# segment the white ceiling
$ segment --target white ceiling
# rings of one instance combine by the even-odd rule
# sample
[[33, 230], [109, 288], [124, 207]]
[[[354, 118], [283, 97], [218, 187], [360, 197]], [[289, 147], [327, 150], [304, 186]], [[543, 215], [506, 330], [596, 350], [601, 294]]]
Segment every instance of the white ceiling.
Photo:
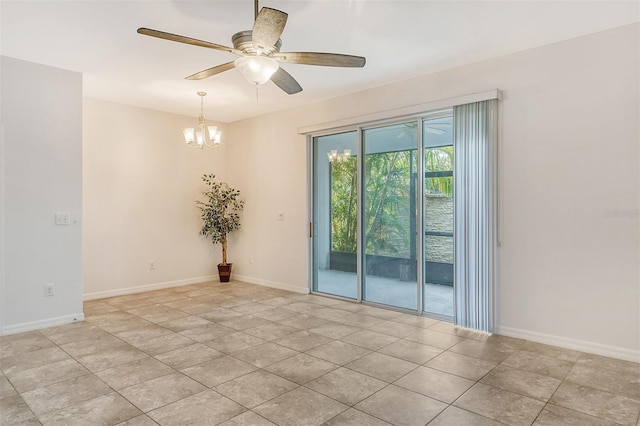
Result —
[[287, 95], [270, 82], [260, 87], [258, 101], [255, 90], [235, 69], [200, 81], [183, 80], [186, 75], [235, 59], [233, 54], [138, 35], [135, 30], [142, 26], [231, 46], [231, 36], [237, 31], [251, 29], [253, 22], [253, 0], [216, 1], [156, 1], [87, 0], [79, 1], [0, 1], [1, 54], [84, 73], [84, 95], [88, 97], [193, 116], [199, 115], [198, 91], [206, 91], [205, 116], [209, 119], [228, 122], [314, 102], [430, 73], [639, 21], [639, 1], [477, 1], [330, 0], [263, 0], [259, 4], [288, 12], [289, 20], [282, 36], [282, 51], [322, 51], [366, 56], [368, 64], [362, 69], [333, 68], [288, 64], [282, 66], [299, 81], [304, 91], [295, 95]]

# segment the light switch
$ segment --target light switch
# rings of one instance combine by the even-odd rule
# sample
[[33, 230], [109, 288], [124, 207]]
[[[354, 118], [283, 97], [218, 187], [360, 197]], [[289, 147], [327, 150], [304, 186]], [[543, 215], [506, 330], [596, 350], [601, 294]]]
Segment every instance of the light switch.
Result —
[[277, 220], [284, 220], [284, 212], [279, 212], [277, 215]]
[[58, 225], [70, 225], [70, 213], [56, 213], [55, 216], [55, 224]]

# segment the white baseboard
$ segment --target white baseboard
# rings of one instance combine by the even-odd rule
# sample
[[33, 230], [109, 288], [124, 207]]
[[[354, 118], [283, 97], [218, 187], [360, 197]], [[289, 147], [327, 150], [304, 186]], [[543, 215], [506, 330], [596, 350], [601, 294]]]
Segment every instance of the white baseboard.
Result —
[[251, 284], [255, 284], [268, 287], [289, 291], [297, 293], [305, 294], [309, 294], [310, 292], [308, 288], [303, 288], [282, 283], [265, 280], [252, 277], [234, 274], [232, 278], [235, 280], [240, 281]]
[[84, 321], [85, 318], [83, 312], [75, 314], [41, 320], [29, 322], [7, 326], [2, 328], [1, 333], [3, 335], [7, 335], [36, 330], [56, 326], [67, 324], [75, 322]]
[[525, 339], [531, 341], [589, 353], [634, 362], [640, 362], [640, 351], [623, 348], [569, 338], [507, 327], [502, 327], [498, 326], [495, 330], [496, 334], [504, 335], [510, 337]]
[[205, 276], [173, 281], [150, 284], [132, 287], [110, 290], [88, 293], [83, 294], [83, 300], [86, 301], [111, 297], [132, 294], [154, 290], [162, 289], [181, 286], [213, 281], [219, 281], [219, 277], [216, 275], [212, 275], [208, 276]]

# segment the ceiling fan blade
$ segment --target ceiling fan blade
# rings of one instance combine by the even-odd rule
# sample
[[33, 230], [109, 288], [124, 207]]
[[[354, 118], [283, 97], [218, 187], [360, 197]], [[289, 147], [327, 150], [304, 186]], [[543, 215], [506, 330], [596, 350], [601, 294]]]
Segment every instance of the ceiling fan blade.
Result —
[[230, 62], [223, 64], [204, 70], [189, 76], [184, 79], [191, 80], [199, 80], [218, 74], [231, 69], [235, 67], [234, 62]]
[[271, 77], [271, 81], [288, 94], [293, 94], [301, 92], [303, 89], [295, 79], [288, 73], [280, 67]]
[[242, 55], [241, 52], [233, 48], [213, 43], [192, 38], [147, 28], [138, 28], [137, 32], [140, 34], [182, 43], [228, 52]]
[[309, 52], [277, 52], [270, 56], [277, 60], [290, 63], [313, 65], [339, 67], [364, 67], [367, 58], [357, 56], [331, 53]]
[[279, 39], [284, 29], [287, 20], [288, 14], [278, 10], [266, 7], [263, 7], [260, 11], [255, 20], [252, 32], [252, 40], [256, 48], [261, 49], [268, 49], [275, 45]]
[[436, 134], [440, 135], [445, 133], [445, 131], [444, 130], [433, 127], [426, 126], [425, 129], [426, 133]]

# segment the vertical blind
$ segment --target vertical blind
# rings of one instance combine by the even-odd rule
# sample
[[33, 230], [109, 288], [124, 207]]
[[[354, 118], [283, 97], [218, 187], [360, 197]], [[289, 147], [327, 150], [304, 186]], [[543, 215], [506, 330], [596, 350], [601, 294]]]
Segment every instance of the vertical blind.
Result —
[[454, 150], [455, 154], [454, 173], [454, 296], [454, 318], [455, 325], [492, 333], [493, 321], [494, 249], [496, 244], [495, 229], [495, 213], [497, 154], [497, 100], [493, 99], [454, 107]]

